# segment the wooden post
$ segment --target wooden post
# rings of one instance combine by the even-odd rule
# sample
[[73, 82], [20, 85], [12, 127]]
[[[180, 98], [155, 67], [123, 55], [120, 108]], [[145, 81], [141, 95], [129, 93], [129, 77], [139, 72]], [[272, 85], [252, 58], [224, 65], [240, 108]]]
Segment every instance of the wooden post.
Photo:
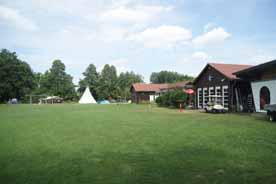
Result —
[[179, 106], [179, 112], [182, 112], [182, 103], [180, 103]]

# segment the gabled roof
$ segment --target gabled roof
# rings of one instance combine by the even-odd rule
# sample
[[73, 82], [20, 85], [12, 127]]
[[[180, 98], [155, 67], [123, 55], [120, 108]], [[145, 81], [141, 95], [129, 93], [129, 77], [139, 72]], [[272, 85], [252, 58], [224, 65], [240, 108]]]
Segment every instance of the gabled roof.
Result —
[[211, 66], [228, 78], [231, 79], [238, 79], [236, 75], [233, 73], [235, 73], [242, 70], [247, 69], [251, 67], [252, 67], [252, 65], [248, 65], [232, 64], [227, 64], [213, 63], [208, 64]]
[[276, 60], [273, 60], [271, 61], [257, 65], [258, 66], [253, 66], [249, 68], [236, 72], [235, 71], [235, 75], [239, 76], [244, 75], [253, 75], [253, 77], [256, 73], [261, 72], [264, 70], [266, 70], [272, 67], [276, 67]]
[[217, 71], [223, 75], [227, 78], [231, 80], [234, 80], [239, 78], [233, 73], [235, 73], [242, 70], [247, 69], [253, 66], [251, 65], [247, 65], [235, 64], [231, 64], [213, 63], [208, 63], [195, 80], [195, 82], [197, 81], [204, 72], [209, 66], [213, 68]]
[[136, 92], [159, 92], [161, 88], [165, 88], [168, 87], [168, 84], [150, 84], [140, 83], [136, 83], [132, 85], [132, 86]]

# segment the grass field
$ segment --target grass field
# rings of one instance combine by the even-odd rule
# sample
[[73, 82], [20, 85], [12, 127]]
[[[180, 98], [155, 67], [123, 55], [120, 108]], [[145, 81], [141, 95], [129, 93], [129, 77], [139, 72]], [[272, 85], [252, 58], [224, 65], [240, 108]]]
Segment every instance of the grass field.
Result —
[[239, 115], [231, 114], [217, 115], [194, 112], [188, 112], [180, 113], [174, 110], [151, 107], [147, 105], [74, 105], [18, 105], [10, 106], [4, 105], [0, 106], [0, 183], [7, 184], [13, 183], [28, 184], [53, 184], [98, 183], [107, 184], [111, 183], [126, 184], [139, 183], [143, 184], [194, 183], [227, 183], [231, 184], [245, 183], [276, 184], [276, 125], [248, 115]]

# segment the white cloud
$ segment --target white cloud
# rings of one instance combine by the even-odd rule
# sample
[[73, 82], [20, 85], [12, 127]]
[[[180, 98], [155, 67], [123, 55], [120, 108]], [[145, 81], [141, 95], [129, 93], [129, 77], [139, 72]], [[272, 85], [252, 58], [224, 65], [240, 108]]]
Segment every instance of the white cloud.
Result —
[[192, 38], [192, 34], [190, 30], [183, 27], [178, 26], [174, 26], [164, 25], [159, 27], [153, 28], [149, 28], [143, 31], [130, 36], [127, 40], [134, 41], [135, 41], [143, 43], [145, 47], [154, 48], [161, 47], [166, 46], [164, 47], [169, 47], [173, 46], [178, 43], [186, 43]]
[[121, 73], [122, 72], [130, 71], [128, 64], [129, 66], [129, 60], [125, 58], [118, 58], [120, 59], [116, 59], [110, 62], [110, 64], [115, 66], [117, 70], [117, 74]]
[[38, 29], [38, 28], [34, 22], [33, 22], [29, 19], [25, 17], [18, 11], [14, 9], [9, 8], [4, 6], [0, 6], [0, 21], [5, 23], [6, 24], [11, 24], [11, 25], [16, 27], [20, 29], [31, 31], [34, 31]]
[[195, 46], [198, 47], [203, 47], [207, 45], [211, 45], [220, 43], [222, 42], [231, 36], [231, 34], [225, 31], [222, 27], [217, 27], [219, 28], [215, 28], [208, 32], [201, 35], [197, 37], [192, 41]]
[[215, 27], [216, 27], [216, 24], [215, 24], [211, 22], [207, 23], [204, 27], [204, 32], [208, 32], [209, 31]]
[[[116, 67], [117, 72], [117, 76], [118, 75], [123, 72], [131, 71], [130, 67], [129, 66], [129, 60], [126, 58], [119, 58], [112, 60], [108, 62], [105, 63], [111, 65], [112, 65]], [[97, 71], [100, 72], [101, 72], [104, 67], [105, 64], [96, 64], [97, 68]]]
[[264, 52], [262, 51], [256, 51], [254, 52], [249, 54], [248, 57], [247, 61], [251, 64], [259, 64], [270, 61], [275, 59], [275, 56], [272, 55]]
[[125, 40], [129, 34], [130, 30], [126, 29], [128, 28], [123, 27], [107, 26], [105, 26], [103, 30], [99, 33], [98, 39], [108, 42], [121, 41]]
[[192, 55], [192, 57], [193, 59], [204, 60], [204, 61], [210, 58], [205, 52], [197, 51], [198, 52], [194, 52]]
[[196, 77], [204, 67], [207, 63], [212, 61], [213, 57], [204, 52], [200, 51], [196, 51], [196, 52], [190, 54], [189, 52], [184, 54], [181, 56], [175, 59], [174, 63], [166, 63], [166, 65], [163, 65], [162, 69], [163, 68], [166, 70], [170, 70], [190, 75]]
[[156, 6], [144, 6], [130, 7], [123, 6], [114, 8], [111, 9], [106, 11], [101, 14], [101, 20], [104, 21], [114, 21], [130, 23], [143, 23], [148, 22], [157, 18], [162, 14], [160, 13], [168, 12], [172, 10], [172, 7]]
[[124, 66], [130, 62], [125, 58], [118, 58], [120, 59], [116, 59], [111, 62], [112, 65], [117, 65]]

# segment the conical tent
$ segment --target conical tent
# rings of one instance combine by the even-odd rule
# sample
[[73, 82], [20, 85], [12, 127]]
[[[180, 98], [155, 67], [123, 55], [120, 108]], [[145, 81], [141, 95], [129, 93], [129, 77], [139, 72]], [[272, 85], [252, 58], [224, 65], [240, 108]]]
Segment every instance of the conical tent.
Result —
[[79, 101], [80, 104], [95, 104], [97, 103], [91, 93], [89, 87], [86, 87], [85, 91]]

